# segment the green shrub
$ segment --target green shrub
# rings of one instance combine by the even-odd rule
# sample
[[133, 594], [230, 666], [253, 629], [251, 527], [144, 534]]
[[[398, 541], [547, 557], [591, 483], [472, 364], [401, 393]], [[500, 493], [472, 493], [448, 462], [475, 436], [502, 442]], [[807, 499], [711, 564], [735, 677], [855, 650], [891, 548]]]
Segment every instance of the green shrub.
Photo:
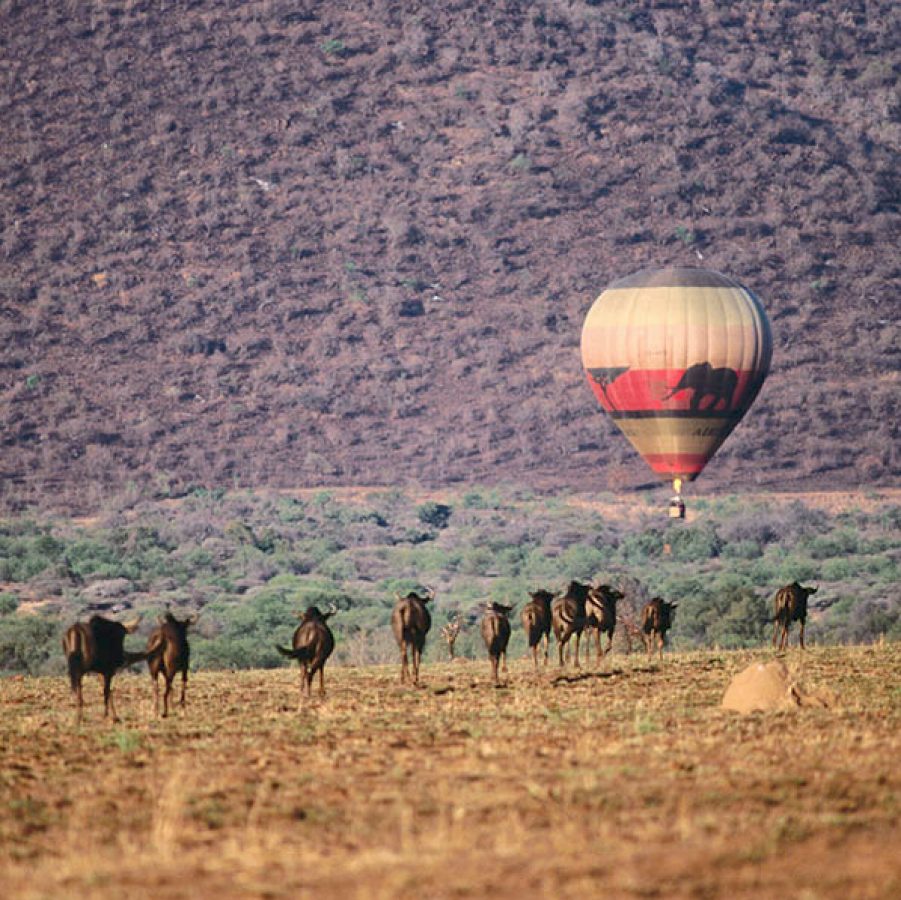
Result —
[[417, 510], [417, 517], [423, 524], [428, 525], [437, 529], [443, 529], [447, 527], [452, 513], [452, 507], [445, 504], [429, 501], [419, 506]]
[[25, 614], [4, 615], [0, 622], [0, 671], [13, 672], [23, 672], [33, 675], [43, 673], [50, 659], [55, 656], [61, 657], [59, 638], [61, 628], [58, 620], [39, 615]]
[[750, 540], [746, 540], [723, 544], [722, 554], [725, 558], [749, 560], [759, 558], [762, 554], [762, 550], [760, 546], [756, 541]]
[[622, 561], [628, 564], [640, 564], [650, 560], [659, 559], [663, 554], [666, 541], [661, 530], [655, 528], [640, 531], [626, 536], [620, 543], [617, 554]]
[[723, 542], [712, 522], [688, 526], [677, 524], [667, 530], [666, 537], [670, 545], [673, 559], [684, 562], [702, 561], [719, 556], [723, 546]]
[[596, 572], [605, 566], [608, 561], [607, 555], [594, 546], [581, 544], [568, 547], [560, 556], [560, 566], [564, 572], [569, 573], [566, 577], [570, 579], [576, 579], [582, 581], [588, 581], [594, 578]]
[[467, 492], [463, 495], [462, 502], [463, 507], [467, 509], [481, 509], [485, 510], [496, 509], [500, 509], [503, 504], [498, 490], [480, 490], [474, 489]]
[[860, 539], [856, 531], [849, 529], [841, 529], [822, 535], [818, 535], [802, 542], [800, 546], [814, 559], [819, 560], [829, 559], [833, 557], [845, 556], [859, 552]]
[[792, 554], [785, 558], [778, 570], [778, 586], [796, 581], [805, 583], [821, 578], [822, 566], [809, 559], [800, 558]]

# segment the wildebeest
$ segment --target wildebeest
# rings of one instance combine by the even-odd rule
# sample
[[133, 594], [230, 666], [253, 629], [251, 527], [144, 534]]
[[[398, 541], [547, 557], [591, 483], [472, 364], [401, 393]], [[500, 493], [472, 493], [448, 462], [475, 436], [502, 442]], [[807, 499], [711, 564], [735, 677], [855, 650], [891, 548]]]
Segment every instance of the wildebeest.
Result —
[[653, 645], [656, 643], [661, 661], [666, 638], [666, 633], [672, 626], [673, 613], [677, 606], [678, 602], [668, 602], [659, 597], [651, 599], [645, 606], [642, 615], [642, 630], [645, 643], [649, 656], [652, 654]]
[[715, 368], [708, 362], [694, 364], [686, 369], [679, 381], [662, 399], [668, 400], [685, 389], [693, 392], [690, 404], [691, 411], [699, 411], [704, 398], [712, 396], [714, 401], [706, 407], [712, 411], [723, 401], [725, 411], [731, 410], [734, 392], [737, 386], [737, 373], [731, 368]]
[[559, 662], [560, 666], [564, 666], [564, 649], [571, 637], [575, 636], [574, 667], [579, 668], [579, 643], [585, 623], [585, 606], [590, 586], [577, 581], [571, 581], [563, 594], [554, 598], [551, 605], [552, 617], [552, 625], [558, 644]]
[[456, 659], [455, 654], [455, 643], [459, 635], [462, 628], [462, 621], [458, 614], [455, 618], [447, 622], [441, 629], [441, 633], [447, 643], [450, 660]]
[[434, 590], [428, 589], [425, 596], [421, 596], [414, 591], [410, 591], [404, 598], [396, 593], [396, 601], [391, 618], [392, 630], [401, 652], [401, 683], [405, 682], [410, 673], [410, 664], [408, 660], [408, 649], [412, 656], [412, 680], [414, 685], [418, 685], [421, 657], [427, 634], [431, 626], [431, 617], [426, 605], [434, 599]]
[[111, 682], [114, 675], [120, 668], [146, 659], [146, 652], [133, 652], [123, 649], [125, 634], [133, 633], [139, 625], [140, 616], [126, 623], [116, 622], [94, 614], [87, 623], [75, 623], [66, 630], [62, 642], [72, 689], [77, 701], [76, 722], [81, 723], [83, 708], [82, 680], [85, 673], [94, 672], [100, 674], [103, 681], [104, 703], [104, 718], [111, 714], [114, 722], [119, 722], [111, 692]]
[[779, 651], [784, 650], [788, 642], [788, 634], [791, 623], [797, 620], [800, 624], [800, 648], [804, 649], [804, 636], [808, 603], [808, 597], [818, 591], [818, 587], [804, 588], [796, 581], [779, 589], [776, 593], [774, 599], [774, 624], [773, 644], [775, 648], [781, 628], [781, 639], [779, 643]]
[[524, 607], [521, 612], [521, 621], [528, 640], [528, 647], [531, 649], [535, 668], [538, 669], [538, 646], [543, 638], [544, 644], [544, 664], [548, 663], [550, 630], [552, 623], [551, 604], [554, 595], [550, 592], [545, 590], [530, 592], [531, 599]]
[[311, 696], [311, 686], [315, 673], [319, 673], [320, 694], [324, 696], [324, 665], [334, 649], [334, 637], [327, 623], [328, 619], [337, 611], [335, 607], [324, 613], [315, 606], [311, 606], [301, 616], [301, 622], [294, 632], [291, 650], [277, 645], [276, 649], [283, 655], [297, 660], [302, 669], [301, 682], [301, 703], [304, 683], [307, 697]]
[[514, 606], [492, 602], [485, 612], [482, 618], [480, 628], [490, 659], [494, 683], [498, 684], [498, 663], [502, 660], [503, 672], [507, 672], [506, 652], [511, 632], [511, 628], [508, 616]]
[[589, 590], [585, 608], [586, 612], [585, 626], [586, 640], [586, 666], [590, 657], [590, 635], [594, 630], [596, 641], [597, 661], [600, 662], [602, 656], [601, 645], [601, 634], [606, 633], [608, 637], [606, 653], [611, 651], [617, 620], [617, 602], [624, 597], [623, 593], [607, 585], [600, 585]]
[[198, 621], [196, 614], [180, 621], [167, 610], [165, 616], [159, 618], [157, 626], [149, 637], [147, 647], [147, 657], [148, 667], [154, 683], [154, 699], [155, 711], [159, 714], [159, 675], [162, 674], [165, 682], [162, 717], [167, 717], [172, 683], [177, 674], [181, 673], [181, 692], [179, 705], [184, 707], [190, 657], [190, 650], [187, 638], [187, 629]]

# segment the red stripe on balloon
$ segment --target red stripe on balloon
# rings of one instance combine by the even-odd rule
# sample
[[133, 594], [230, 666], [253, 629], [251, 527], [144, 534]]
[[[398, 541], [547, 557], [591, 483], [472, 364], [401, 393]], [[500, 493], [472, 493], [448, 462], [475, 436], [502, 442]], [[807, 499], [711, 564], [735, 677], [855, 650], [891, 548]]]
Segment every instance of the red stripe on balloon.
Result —
[[[685, 373], [685, 369], [655, 370], [632, 370], [621, 373], [612, 370], [593, 370], [586, 373], [591, 387], [598, 401], [607, 412], [628, 411], [655, 411], [690, 410], [695, 396], [695, 389], [686, 388], [673, 393]], [[725, 412], [743, 410], [752, 400], [757, 379], [753, 371], [737, 371], [735, 386], [728, 403], [726, 396], [717, 397], [716, 393], [708, 393], [699, 398], [701, 410]]]
[[683, 476], [692, 479], [701, 472], [709, 460], [709, 456], [704, 454], [645, 454], [642, 456], [656, 474], [671, 476]]

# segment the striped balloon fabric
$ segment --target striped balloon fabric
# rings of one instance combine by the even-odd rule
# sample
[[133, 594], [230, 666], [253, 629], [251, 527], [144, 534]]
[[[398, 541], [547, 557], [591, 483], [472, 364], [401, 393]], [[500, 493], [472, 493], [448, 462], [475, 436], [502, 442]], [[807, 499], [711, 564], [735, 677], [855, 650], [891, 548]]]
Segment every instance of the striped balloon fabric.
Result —
[[655, 473], [669, 479], [694, 480], [750, 407], [768, 373], [772, 352], [772, 336], [767, 316], [758, 298], [747, 288], [725, 275], [701, 268], [675, 267], [643, 270], [613, 284], [592, 304], [583, 326], [581, 345], [583, 364], [596, 397]]

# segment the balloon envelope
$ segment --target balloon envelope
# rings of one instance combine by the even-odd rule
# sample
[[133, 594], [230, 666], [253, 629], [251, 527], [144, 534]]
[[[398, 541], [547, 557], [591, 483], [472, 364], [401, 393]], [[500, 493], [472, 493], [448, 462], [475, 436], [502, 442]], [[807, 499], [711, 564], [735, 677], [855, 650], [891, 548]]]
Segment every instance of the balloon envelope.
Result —
[[646, 269], [614, 283], [593, 303], [584, 321], [581, 345], [583, 363], [594, 395], [653, 470], [662, 477], [694, 480], [750, 407], [768, 372], [773, 348], [770, 326], [761, 302], [750, 290], [723, 274], [700, 268]]

